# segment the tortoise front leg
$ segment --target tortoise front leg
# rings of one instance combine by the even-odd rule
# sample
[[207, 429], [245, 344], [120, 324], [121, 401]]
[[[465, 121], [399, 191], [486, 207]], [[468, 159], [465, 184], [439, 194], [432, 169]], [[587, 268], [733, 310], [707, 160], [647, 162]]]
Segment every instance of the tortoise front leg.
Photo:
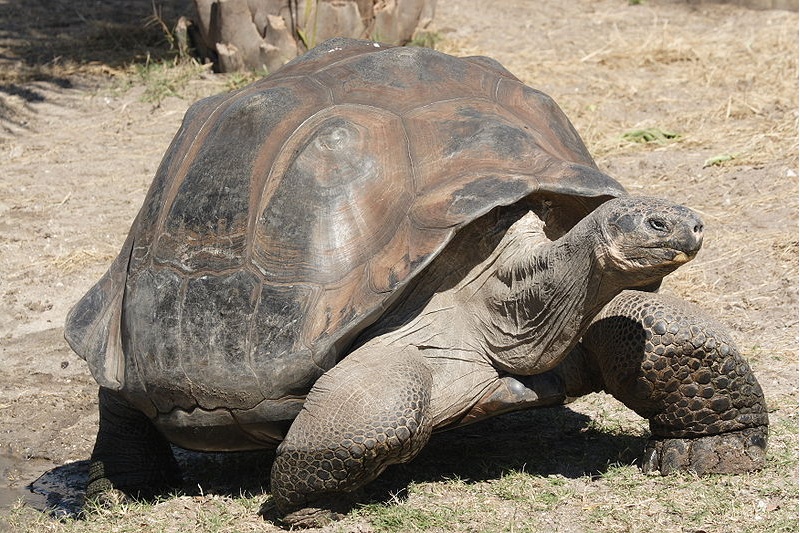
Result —
[[336, 518], [353, 506], [350, 493], [376, 478], [388, 465], [411, 460], [428, 441], [432, 428], [429, 412], [432, 379], [430, 370], [413, 348], [388, 353], [375, 347], [357, 350], [319, 378], [308, 395], [302, 411], [293, 422], [284, 440], [278, 448], [271, 475], [271, 492], [277, 509], [285, 523], [294, 526], [316, 526]]
[[642, 466], [645, 471], [659, 471], [663, 474], [678, 470], [691, 470], [700, 475], [711, 473], [736, 473], [758, 469], [764, 466], [767, 439], [768, 417], [763, 393], [748, 364], [739, 353], [724, 328], [698, 309], [681, 301], [654, 293], [625, 291], [607, 306], [592, 324], [571, 358], [588, 357], [587, 368], [596, 367], [602, 377], [602, 388], [649, 421], [652, 435], [646, 449]]
[[98, 501], [104, 504], [111, 504], [130, 496], [138, 498], [150, 498], [180, 484], [180, 472], [168, 443], [145, 414], [132, 407], [119, 393], [106, 388], [99, 388], [99, 430], [90, 462], [86, 501]]

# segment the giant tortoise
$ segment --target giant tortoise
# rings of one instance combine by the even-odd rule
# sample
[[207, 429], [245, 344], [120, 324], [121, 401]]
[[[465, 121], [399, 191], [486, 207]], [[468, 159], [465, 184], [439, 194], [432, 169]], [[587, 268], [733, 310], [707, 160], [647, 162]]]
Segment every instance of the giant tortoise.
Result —
[[370, 42], [336, 39], [325, 43], [263, 79], [235, 92], [210, 97], [192, 105], [164, 158], [118, 258], [67, 316], [66, 339], [89, 366], [100, 387], [100, 427], [91, 461], [87, 497], [154, 494], [181, 479], [170, 445], [206, 452], [277, 448], [270, 479], [276, 509], [287, 523], [304, 525], [337, 516], [351, 492], [376, 478], [389, 464], [411, 461], [434, 432], [516, 410], [560, 404], [593, 391], [606, 391], [649, 420], [652, 433], [642, 466], [652, 471], [740, 472], [762, 466], [768, 425], [763, 393], [723, 328], [692, 306], [655, 293], [663, 277], [695, 256], [702, 243], [703, 223], [692, 210], [656, 198], [632, 196], [598, 168], [567, 118], [548, 96], [523, 84], [494, 60], [483, 57], [457, 58], [428, 49], [392, 47]]

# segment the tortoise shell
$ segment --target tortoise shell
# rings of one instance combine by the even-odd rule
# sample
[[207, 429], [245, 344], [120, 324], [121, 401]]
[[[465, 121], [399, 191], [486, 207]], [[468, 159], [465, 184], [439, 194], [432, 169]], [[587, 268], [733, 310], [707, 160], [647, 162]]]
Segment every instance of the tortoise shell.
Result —
[[99, 385], [123, 391], [137, 407], [154, 417], [196, 410], [234, 412], [240, 424], [258, 417], [291, 420], [314, 381], [342, 358], [356, 335], [379, 319], [382, 312], [448, 243], [458, 230], [495, 208], [542, 194], [580, 199], [560, 216], [577, 220], [609, 198], [625, 193], [619, 184], [598, 170], [575, 130], [551, 98], [523, 84], [498, 63], [483, 57], [457, 58], [425, 48], [391, 47], [371, 42], [336, 39], [323, 44], [269, 76], [235, 92], [210, 97], [192, 105], [166, 153], [119, 257], [100, 281], [70, 312], [65, 336], [78, 354], [86, 359]]

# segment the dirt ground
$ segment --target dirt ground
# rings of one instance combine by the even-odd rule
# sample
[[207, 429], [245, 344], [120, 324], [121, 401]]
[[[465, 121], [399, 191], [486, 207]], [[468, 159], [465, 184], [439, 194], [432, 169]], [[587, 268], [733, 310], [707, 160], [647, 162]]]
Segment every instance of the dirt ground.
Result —
[[[441, 50], [462, 55], [483, 54], [496, 58], [525, 82], [552, 95], [577, 127], [600, 166], [634, 192], [665, 196], [701, 211], [707, 224], [706, 244], [698, 258], [666, 281], [664, 290], [701, 305], [725, 323], [751, 363], [767, 397], [773, 426], [789, 428], [769, 452], [791, 457], [783, 471], [786, 487], [797, 485], [798, 327], [798, 41], [798, 14], [786, 11], [755, 11], [729, 5], [647, 0], [638, 5], [626, 0], [522, 1], [439, 0], [435, 23]], [[127, 66], [166, 54], [159, 28], [144, 23], [153, 10], [150, 1], [70, 2], [0, 0], [0, 475], [0, 517], [20, 498], [37, 508], [43, 503], [24, 488], [43, 474], [89, 456], [96, 429], [96, 388], [85, 365], [63, 341], [63, 322], [68, 309], [101, 276], [121, 246], [157, 166], [188, 105], [197, 98], [226, 89], [233, 79], [195, 71], [173, 96], [154, 101], [151, 90], [157, 79], [136, 73]], [[623, 139], [623, 133], [648, 128], [679, 134], [663, 142], [636, 143]], [[189, 2], [164, 2], [161, 15], [166, 21], [191, 11]], [[601, 417], [609, 399], [576, 405], [588, 417]], [[796, 491], [769, 503], [797, 515]], [[663, 530], [682, 531], [679, 520]]]

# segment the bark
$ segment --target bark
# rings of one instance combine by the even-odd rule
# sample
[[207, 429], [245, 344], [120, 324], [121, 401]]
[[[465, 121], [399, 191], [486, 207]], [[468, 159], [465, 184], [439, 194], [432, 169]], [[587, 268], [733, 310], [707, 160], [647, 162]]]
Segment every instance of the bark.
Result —
[[417, 32], [426, 28], [433, 19], [436, 0], [194, 0], [200, 35], [196, 48], [207, 51], [206, 55], [221, 72], [244, 70], [260, 70], [273, 71], [289, 60], [329, 38], [338, 36], [376, 40], [390, 44], [405, 44], [411, 41]]

